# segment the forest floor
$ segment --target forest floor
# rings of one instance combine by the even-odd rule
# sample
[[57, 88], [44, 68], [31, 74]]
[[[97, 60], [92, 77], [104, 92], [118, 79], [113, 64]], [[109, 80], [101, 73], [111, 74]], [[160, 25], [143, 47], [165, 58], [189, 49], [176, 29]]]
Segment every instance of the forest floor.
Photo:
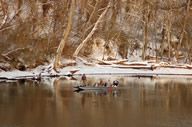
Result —
[[0, 81], [11, 80], [25, 79], [29, 79], [38, 80], [45, 77], [52, 77], [73, 76], [79, 76], [83, 74], [90, 75], [118, 75], [134, 77], [162, 77], [183, 78], [192, 78], [192, 66], [187, 64], [177, 65], [172, 64], [168, 64], [164, 62], [159, 63], [141, 62], [126, 62], [118, 61], [112, 62], [114, 61], [106, 62], [106, 61], [101, 63], [103, 64], [88, 65], [82, 64], [78, 64], [74, 66], [70, 66], [64, 67], [57, 72], [53, 70], [51, 65], [48, 65], [40, 66], [34, 69], [32, 69], [25, 71], [14, 70], [5, 72], [0, 72]]

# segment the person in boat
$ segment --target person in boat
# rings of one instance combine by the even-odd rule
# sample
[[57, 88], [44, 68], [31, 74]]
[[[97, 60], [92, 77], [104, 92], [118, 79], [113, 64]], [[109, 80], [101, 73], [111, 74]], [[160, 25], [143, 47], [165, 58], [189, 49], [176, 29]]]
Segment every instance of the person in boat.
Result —
[[99, 86], [104, 87], [108, 87], [108, 82], [101, 79], [99, 83]]
[[107, 82], [105, 82], [101, 79], [93, 85], [95, 86], [93, 87], [103, 87], [107, 86]]
[[100, 86], [98, 84], [100, 83], [97, 82], [92, 86], [96, 87]]
[[100, 87], [104, 85], [104, 81], [101, 79], [100, 78], [99, 85]]
[[119, 86], [119, 81], [118, 80], [114, 80], [112, 86], [115, 87]]
[[108, 86], [108, 83], [106, 82], [105, 81], [103, 86], [106, 87]]
[[81, 78], [82, 84], [84, 86], [86, 86], [87, 79], [85, 74], [83, 74]]
[[111, 87], [112, 85], [110, 78], [107, 82], [107, 87]]

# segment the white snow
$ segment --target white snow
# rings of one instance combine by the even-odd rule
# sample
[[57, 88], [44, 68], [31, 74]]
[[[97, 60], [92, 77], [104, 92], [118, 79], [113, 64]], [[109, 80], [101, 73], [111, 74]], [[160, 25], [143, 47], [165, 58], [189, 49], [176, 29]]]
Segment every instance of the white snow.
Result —
[[[135, 76], [150, 76], [177, 77], [185, 77], [192, 78], [192, 69], [173, 68], [166, 68], [160, 67], [153, 70], [147, 69], [140, 69], [122, 68], [118, 68], [118, 66], [114, 65], [104, 65], [90, 66], [82, 65], [79, 65], [75, 66], [69, 66], [62, 69], [61, 69], [59, 73], [48, 72], [46, 71], [42, 71], [42, 68], [45, 68], [49, 66], [42, 66], [30, 71], [24, 71], [26, 72], [15, 70], [16, 71], [6, 72], [0, 72], [0, 79], [10, 79], [29, 78], [35, 78], [39, 76], [45, 76], [44, 77], [52, 75], [53, 75], [63, 76], [71, 73], [69, 72], [75, 70], [79, 70], [73, 75], [79, 75], [83, 74], [90, 75], [116, 75]], [[145, 66], [148, 67], [150, 67], [150, 65]]]

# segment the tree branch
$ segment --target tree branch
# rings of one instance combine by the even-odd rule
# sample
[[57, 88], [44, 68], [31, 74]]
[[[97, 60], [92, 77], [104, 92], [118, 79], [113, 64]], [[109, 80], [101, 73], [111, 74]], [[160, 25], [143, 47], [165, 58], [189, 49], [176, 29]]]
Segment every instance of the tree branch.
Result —
[[85, 44], [86, 43], [88, 42], [93, 35], [97, 29], [99, 25], [99, 24], [106, 14], [111, 6], [111, 2], [112, 4], [111, 0], [110, 0], [107, 7], [106, 8], [100, 16], [96, 22], [95, 25], [91, 31], [79, 46], [78, 46], [73, 55], [73, 57], [77, 57], [77, 55], [78, 55], [80, 51], [83, 47]]

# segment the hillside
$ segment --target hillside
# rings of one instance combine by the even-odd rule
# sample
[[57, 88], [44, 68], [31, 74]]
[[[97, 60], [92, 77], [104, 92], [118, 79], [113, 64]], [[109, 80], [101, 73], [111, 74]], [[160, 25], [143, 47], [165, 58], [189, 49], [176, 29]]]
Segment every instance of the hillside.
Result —
[[[166, 62], [169, 64], [191, 64], [192, 52], [192, 4], [191, 0], [107, 0], [38, 0], [34, 1], [30, 0], [15, 0], [14, 2], [10, 1], [0, 0], [0, 71], [7, 71], [15, 69], [24, 70], [38, 67], [40, 65], [55, 63], [56, 68], [65, 66], [76, 65], [79, 60], [89, 63], [94, 64], [100, 61], [120, 60], [125, 59], [129, 62], [149, 61], [153, 60], [157, 63]], [[66, 62], [65, 59], [72, 59], [76, 62], [64, 64]]]

